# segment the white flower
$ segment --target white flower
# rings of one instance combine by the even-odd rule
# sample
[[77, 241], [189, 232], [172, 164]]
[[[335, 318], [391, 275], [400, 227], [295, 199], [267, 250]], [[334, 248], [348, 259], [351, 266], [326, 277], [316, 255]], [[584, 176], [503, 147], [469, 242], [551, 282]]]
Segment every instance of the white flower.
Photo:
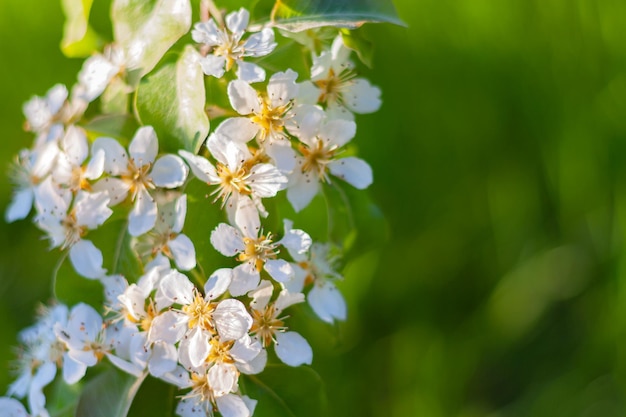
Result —
[[313, 285], [307, 296], [307, 301], [317, 316], [324, 321], [331, 324], [336, 320], [346, 320], [346, 302], [334, 282], [343, 278], [335, 269], [336, 257], [331, 254], [331, 248], [330, 244], [313, 243], [308, 254], [291, 254], [296, 262], [294, 266], [295, 278], [285, 286], [291, 291], [302, 291], [304, 286]]
[[129, 146], [128, 153], [115, 139], [103, 137], [96, 139], [91, 150], [94, 154], [102, 150], [105, 158], [104, 169], [110, 176], [101, 180], [93, 186], [95, 190], [107, 192], [111, 200], [111, 204], [116, 204], [124, 200], [129, 193], [134, 204], [129, 216], [129, 233], [133, 236], [138, 236], [147, 232], [154, 227], [157, 217], [157, 204], [148, 191], [159, 187], [172, 189], [181, 186], [187, 177], [187, 168], [182, 159], [175, 155], [168, 154], [157, 159], [158, 147], [158, 140], [154, 129], [150, 126], [143, 126], [136, 132]]
[[67, 351], [64, 356], [64, 363], [63, 376], [66, 382], [70, 384], [77, 382], [84, 376], [87, 368], [95, 365], [105, 356], [116, 366], [124, 371], [136, 376], [141, 374], [142, 369], [136, 365], [121, 358], [112, 352], [116, 349], [124, 350], [124, 344], [129, 344], [132, 337], [132, 330], [128, 328], [104, 323], [101, 316], [90, 306], [82, 302], [72, 308], [66, 326], [58, 323], [53, 327], [57, 337], [67, 346]]
[[115, 45], [107, 45], [104, 50], [103, 54], [97, 53], [88, 58], [84, 63], [78, 75], [79, 84], [73, 94], [89, 102], [93, 101], [102, 94], [112, 79], [124, 71], [125, 62], [123, 50]]
[[372, 183], [373, 179], [371, 167], [362, 159], [355, 157], [338, 158], [342, 147], [352, 139], [356, 132], [356, 125], [353, 121], [339, 120], [332, 120], [320, 125], [310, 124], [308, 130], [301, 129], [299, 137], [302, 143], [297, 147], [301, 155], [298, 159], [297, 167], [291, 175], [287, 193], [287, 197], [295, 210], [299, 211], [306, 207], [319, 191], [319, 182], [330, 182], [329, 173], [347, 182], [358, 189], [365, 189]]
[[[279, 245], [290, 246], [292, 251], [305, 253], [311, 242], [310, 237], [304, 232], [300, 230], [295, 233], [288, 234], [280, 240], [275, 242], [271, 233], [265, 235], [261, 229], [261, 225], [258, 216], [250, 215], [237, 215], [237, 228], [225, 223], [219, 224], [211, 234], [211, 244], [224, 256], [237, 256], [237, 260], [243, 263], [233, 269], [232, 282], [229, 288], [232, 295], [239, 296], [257, 287], [260, 279], [260, 272], [263, 268], [273, 279], [279, 282], [288, 282], [293, 276], [294, 272], [291, 264], [283, 259], [277, 258]], [[243, 209], [238, 213], [246, 213]]]
[[324, 52], [320, 55], [313, 58], [313, 64], [311, 70], [311, 81], [307, 81], [300, 84], [300, 92], [299, 101], [312, 104], [318, 103], [324, 105], [331, 118], [337, 118], [353, 120], [353, 113], [363, 114], [375, 112], [380, 108], [381, 102], [379, 88], [370, 84], [367, 79], [356, 77], [353, 71], [354, 64], [349, 60], [350, 51], [343, 43], [342, 37], [338, 36], [334, 41], [330, 50]]
[[[2, 417], [27, 417], [31, 416], [27, 412], [23, 404], [13, 398], [7, 397], [0, 397], [0, 408]], [[44, 415], [43, 413], [40, 415]]]
[[153, 319], [148, 336], [148, 342], [162, 341], [173, 345], [184, 338], [189, 345], [187, 349], [189, 363], [195, 367], [200, 366], [208, 357], [210, 349], [210, 339], [218, 334], [222, 341], [237, 340], [244, 336], [250, 328], [252, 321], [244, 306], [240, 301], [233, 299], [226, 299], [219, 302], [212, 301], [227, 289], [224, 279], [229, 279], [224, 276], [219, 279], [209, 280], [205, 286], [206, 296], [203, 297], [185, 275], [173, 270], [160, 282], [160, 289], [165, 297], [173, 304], [178, 304], [182, 306], [180, 310], [172, 309], [161, 314]]
[[200, 62], [205, 74], [219, 78], [223, 76], [226, 71], [230, 71], [235, 64], [237, 64], [237, 78], [247, 82], [257, 82], [265, 80], [265, 71], [257, 65], [243, 61], [244, 57], [259, 57], [269, 54], [276, 46], [272, 29], [264, 28], [259, 32], [249, 36], [247, 40], [242, 40], [249, 22], [249, 12], [242, 7], [239, 11], [230, 13], [226, 17], [226, 27], [219, 28], [213, 19], [195, 24], [192, 33], [193, 40], [203, 44], [212, 49], [210, 54], [202, 58]]
[[57, 84], [48, 91], [45, 97], [34, 96], [27, 102], [23, 105], [23, 111], [27, 120], [27, 129], [36, 133], [42, 133], [52, 128], [53, 124], [62, 123], [61, 111], [68, 97], [68, 90], [63, 84]]
[[12, 201], [5, 213], [5, 218], [7, 222], [12, 222], [16, 220], [25, 218], [30, 212], [36, 196], [35, 190], [39, 185], [48, 175], [56, 162], [59, 151], [55, 143], [46, 143], [41, 146], [32, 150], [25, 149], [20, 152], [12, 167], [11, 174], [11, 178], [14, 183], [16, 188], [14, 192]]
[[151, 231], [139, 238], [135, 246], [140, 256], [149, 257], [154, 258], [157, 254], [162, 254], [167, 257], [174, 260], [178, 269], [183, 270], [192, 270], [196, 265], [196, 252], [192, 241], [185, 234], [181, 233], [185, 220], [187, 209], [187, 196], [184, 194], [172, 201], [163, 202], [158, 204], [158, 215], [155, 226]]
[[222, 124], [208, 139], [207, 146], [217, 163], [215, 167], [206, 159], [202, 157], [183, 150], [178, 153], [186, 160], [195, 176], [210, 185], [219, 185], [215, 193], [217, 199], [221, 198], [229, 213], [229, 217], [233, 218], [241, 199], [252, 200], [261, 213], [266, 215], [260, 199], [275, 196], [278, 191], [284, 189], [289, 179], [273, 165], [259, 160], [258, 155], [252, 155], [246, 146], [233, 142], [223, 133]]
[[102, 268], [103, 259], [102, 254], [90, 241], [83, 239], [88, 230], [95, 229], [104, 223], [113, 212], [108, 206], [109, 198], [106, 193], [90, 193], [79, 191], [70, 207], [71, 198], [68, 193], [54, 185], [49, 177], [36, 189], [38, 209], [38, 214], [35, 220], [38, 227], [47, 232], [52, 248], [59, 247], [63, 249], [69, 248], [70, 259], [77, 272], [84, 277], [92, 279], [101, 278], [106, 274], [106, 270]]
[[75, 192], [82, 190], [91, 191], [91, 185], [89, 181], [97, 180], [102, 174], [104, 167], [104, 152], [101, 150], [97, 152], [87, 164], [84, 164], [89, 154], [89, 146], [86, 135], [83, 129], [70, 124], [66, 130], [65, 134], [59, 143], [61, 150], [57, 158], [57, 161], [52, 172], [52, 178], [58, 184]]
[[304, 364], [312, 364], [312, 349], [306, 340], [299, 333], [287, 330], [284, 321], [287, 317], [280, 317], [284, 309], [294, 304], [304, 301], [304, 295], [300, 293], [291, 293], [285, 289], [281, 291], [276, 301], [270, 302], [273, 291], [273, 285], [268, 281], [263, 281], [259, 287], [248, 294], [253, 300], [250, 304], [254, 321], [250, 332], [261, 341], [264, 347], [268, 347], [273, 341], [276, 354], [282, 362], [290, 366], [298, 366]]

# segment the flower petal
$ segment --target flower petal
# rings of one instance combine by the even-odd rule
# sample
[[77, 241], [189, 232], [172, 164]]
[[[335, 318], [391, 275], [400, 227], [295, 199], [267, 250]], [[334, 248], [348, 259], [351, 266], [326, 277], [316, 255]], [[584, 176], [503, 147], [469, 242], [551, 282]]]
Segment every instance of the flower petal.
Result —
[[282, 259], [270, 259], [265, 262], [264, 269], [269, 273], [272, 278], [279, 282], [286, 282], [290, 280], [294, 275], [294, 271], [290, 263]]
[[186, 271], [193, 269], [196, 265], [196, 254], [194, 245], [190, 238], [183, 234], [180, 234], [173, 239], [169, 241], [168, 246], [170, 249], [177, 267], [181, 270]]
[[228, 88], [228, 94], [231, 105], [240, 115], [247, 115], [253, 113], [259, 113], [261, 109], [258, 94], [249, 84], [241, 80], [234, 80], [229, 83]]
[[278, 72], [272, 75], [267, 86], [267, 94], [273, 108], [286, 105], [290, 101], [295, 98], [298, 92], [298, 86], [295, 81], [299, 75], [294, 71], [290, 69], [284, 72]]
[[275, 334], [276, 342], [274, 346], [276, 354], [283, 363], [295, 367], [304, 364], [311, 364], [312, 362], [313, 352], [308, 342], [297, 332], [290, 331], [288, 332]]
[[239, 232], [233, 227], [225, 223], [221, 223], [212, 231], [210, 240], [215, 249], [225, 256], [231, 257], [244, 250], [245, 246], [242, 238]]
[[154, 162], [158, 152], [158, 139], [153, 127], [151, 126], [143, 126], [137, 130], [129, 146], [129, 152], [131, 157], [134, 161], [136, 166], [139, 167]]
[[206, 56], [199, 59], [200, 65], [204, 74], [218, 78], [220, 78], [225, 74], [225, 69], [226, 59], [223, 57], [210, 54]]
[[255, 64], [239, 60], [238, 62], [236, 74], [239, 80], [244, 81], [248, 83], [252, 83], [261, 82], [265, 80], [266, 75], [265, 70], [261, 67]]
[[353, 157], [347, 157], [329, 163], [328, 166], [329, 171], [335, 176], [347, 182], [358, 189], [366, 189], [373, 181], [372, 169], [366, 162], [359, 158]]
[[179, 156], [183, 157], [190, 167], [195, 176], [202, 181], [209, 183], [218, 183], [220, 180], [213, 165], [205, 158], [201, 156], [193, 154], [189, 152], [184, 150], [179, 150]]
[[157, 204], [146, 190], [144, 189], [137, 195], [134, 206], [129, 215], [129, 224], [128, 228], [129, 232], [132, 236], [139, 236], [147, 232], [153, 228], [156, 222], [157, 214]]
[[175, 155], [167, 154], [157, 160], [152, 168], [150, 175], [155, 185], [159, 187], [168, 188], [175, 188], [180, 186], [184, 183], [188, 173], [188, 169], [187, 166], [181, 158]]
[[78, 274], [86, 278], [93, 279], [97, 279], [105, 276], [107, 271], [102, 267], [103, 261], [103, 256], [101, 252], [90, 240], [79, 240], [79, 241], [70, 248], [69, 254], [72, 265]]
[[342, 295], [335, 285], [329, 282], [326, 282], [321, 285], [315, 285], [307, 295], [307, 301], [317, 316], [324, 321], [331, 324], [333, 323], [335, 319], [341, 320], [345, 320], [347, 315], [346, 310], [347, 310], [345, 301]]

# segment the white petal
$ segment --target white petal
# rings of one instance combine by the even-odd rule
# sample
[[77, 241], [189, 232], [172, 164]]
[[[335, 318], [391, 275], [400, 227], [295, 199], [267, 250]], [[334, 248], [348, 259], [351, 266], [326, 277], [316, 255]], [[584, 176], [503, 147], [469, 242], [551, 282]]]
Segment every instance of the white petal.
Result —
[[244, 32], [248, 26], [249, 20], [250, 15], [248, 11], [242, 7], [237, 11], [232, 12], [227, 15], [225, 19], [226, 26], [232, 34], [236, 34]]
[[215, 271], [209, 278], [206, 283], [204, 288], [207, 300], [211, 300], [218, 297], [227, 291], [232, 279], [233, 274], [232, 269], [226, 268], [222, 268]]
[[34, 197], [32, 189], [28, 188], [22, 190], [18, 190], [14, 194], [11, 203], [7, 209], [5, 213], [5, 220], [9, 223], [27, 217], [32, 207]]
[[229, 289], [231, 295], [235, 297], [243, 295], [257, 287], [259, 283], [260, 277], [259, 273], [254, 266], [250, 267], [247, 263], [240, 265], [233, 269], [233, 274], [231, 283]]
[[293, 269], [290, 263], [282, 259], [270, 259], [265, 262], [264, 268], [270, 275], [274, 279], [279, 282], [287, 282], [293, 277], [294, 273]]
[[373, 181], [372, 169], [366, 162], [361, 159], [354, 157], [347, 157], [329, 163], [328, 166], [329, 171], [335, 176], [347, 182], [358, 189], [366, 189]]
[[311, 201], [317, 194], [319, 190], [319, 184], [317, 176], [309, 173], [300, 173], [299, 171], [292, 174], [292, 178], [296, 178], [292, 186], [291, 184], [287, 190], [287, 197], [296, 212], [298, 212], [308, 206]]
[[119, 72], [120, 68], [116, 66], [107, 59], [102, 54], [98, 54], [88, 58], [84, 63], [78, 75], [78, 79], [80, 84], [85, 87], [81, 98], [90, 102], [94, 100], [102, 94], [113, 77]]
[[285, 234], [283, 238], [279, 241], [280, 244], [287, 248], [291, 255], [292, 254], [302, 255], [308, 251], [312, 243], [312, 239], [307, 233], [302, 230], [298, 229], [291, 229], [291, 222], [286, 219], [284, 220], [285, 228]]
[[196, 327], [185, 335], [185, 339], [188, 343], [188, 349], [189, 359], [192, 366], [198, 367], [204, 363], [209, 354], [212, 345], [209, 342], [209, 335], [199, 327]]
[[[275, 196], [278, 192], [286, 187], [288, 180], [286, 176], [273, 165], [269, 164], [256, 164], [250, 171], [250, 175], [248, 179], [250, 186], [254, 191], [255, 195], [262, 198], [271, 197]], [[278, 148], [279, 146], [274, 147]]]
[[267, 305], [272, 297], [274, 290], [273, 284], [267, 280], [262, 280], [259, 286], [248, 293], [248, 297], [252, 298], [250, 305], [254, 310], [260, 311], [264, 309]]
[[99, 178], [103, 174], [104, 170], [105, 157], [104, 152], [102, 148], [94, 153], [86, 168], [84, 173], [84, 177], [90, 180], [94, 180]]
[[277, 45], [274, 41], [274, 33], [272, 29], [266, 27], [259, 32], [255, 33], [248, 37], [244, 44], [244, 55], [247, 56], [258, 57], [266, 55], [272, 52]]
[[74, 203], [74, 211], [76, 218], [77, 225], [85, 226], [89, 229], [95, 229], [106, 221], [110, 217], [113, 212], [108, 206], [109, 202], [109, 197], [106, 192], [89, 193], [85, 192], [79, 192]]
[[176, 410], [176, 414], [181, 417], [208, 417], [204, 407], [196, 403], [196, 399], [182, 399], [177, 405]]
[[247, 115], [253, 113], [259, 113], [261, 109], [258, 94], [249, 84], [241, 80], [234, 80], [229, 83], [228, 88], [228, 94], [231, 105], [240, 115]]
[[175, 370], [178, 362], [178, 354], [175, 346], [161, 342], [156, 342], [152, 347], [152, 353], [148, 365], [150, 374], [156, 377], [159, 377], [167, 373]]
[[23, 404], [22, 404], [17, 400], [13, 398], [7, 397], [0, 397], [0, 410], [2, 410], [2, 417], [27, 417], [29, 416]]
[[224, 74], [225, 70], [224, 68], [227, 60], [223, 57], [210, 54], [206, 56], [199, 59], [202, 70], [206, 75], [215, 77], [220, 79]]
[[334, 319], [345, 320], [347, 315], [346, 310], [347, 310], [345, 301], [339, 290], [331, 282], [326, 282], [322, 285], [315, 285], [307, 295], [307, 299], [309, 304], [317, 316], [324, 321], [332, 324]]
[[120, 179], [111, 177], [105, 177], [100, 180], [93, 185], [92, 188], [94, 192], [104, 192], [108, 195], [109, 199], [109, 205], [113, 206], [120, 203], [125, 200], [128, 194], [130, 187], [128, 183]]
[[89, 149], [86, 136], [83, 130], [71, 124], [66, 130], [65, 136], [62, 138], [61, 145], [65, 154], [74, 166], [79, 166], [88, 157]]
[[241, 397], [233, 394], [229, 394], [216, 398], [216, 402], [218, 409], [223, 417], [250, 417], [252, 414], [248, 407]]
[[218, 126], [215, 132], [216, 134], [227, 138], [232, 141], [243, 143], [246, 143], [255, 137], [259, 130], [259, 126], [246, 117], [235, 117], [227, 119]]
[[196, 265], [196, 252], [192, 241], [185, 234], [180, 234], [175, 238], [169, 241], [168, 246], [170, 249], [177, 267], [181, 270], [186, 271], [193, 269]]
[[195, 286], [185, 275], [175, 270], [171, 270], [161, 281], [159, 287], [163, 295], [173, 303], [186, 305], [191, 304], [194, 299], [194, 292]]
[[381, 104], [380, 96], [381, 92], [379, 88], [370, 84], [366, 79], [358, 78], [352, 81], [342, 94], [345, 106], [354, 112], [362, 114], [375, 112], [380, 108]]
[[67, 352], [63, 355], [63, 370], [62, 372], [64, 381], [70, 385], [74, 384], [82, 379], [86, 372], [87, 366], [71, 358]]
[[265, 70], [261, 67], [257, 65], [252, 63], [246, 62], [240, 60], [238, 62], [236, 74], [239, 80], [244, 81], [248, 83], [252, 83], [261, 82], [265, 80], [266, 75]]
[[147, 232], [153, 228], [156, 222], [157, 214], [157, 204], [148, 193], [146, 190], [141, 190], [141, 192], [137, 195], [135, 203], [129, 215], [129, 224], [128, 228], [129, 232], [132, 236], [139, 236]]
[[214, 20], [210, 19], [209, 21], [196, 23], [192, 31], [192, 39], [196, 42], [205, 44], [209, 46], [219, 45], [221, 36], [220, 31], [217, 26]]
[[116, 176], [128, 172], [128, 156], [126, 151], [115, 139], [107, 137], [100, 137], [95, 140], [92, 146], [92, 155], [99, 151], [104, 152], [105, 157], [104, 166], [104, 170], [111, 175]]
[[231, 257], [244, 250], [245, 250], [242, 237], [235, 228], [225, 223], [221, 223], [212, 231], [210, 240], [215, 249], [225, 256]]
[[287, 130], [301, 141], [309, 146], [313, 146], [316, 143], [312, 140], [317, 136], [325, 116], [324, 111], [318, 106], [310, 104], [301, 104], [293, 108], [290, 114], [293, 116], [287, 121], [286, 126]]
[[285, 105], [291, 100], [295, 98], [298, 92], [298, 86], [295, 81], [299, 74], [289, 68], [287, 71], [273, 74], [269, 81], [267, 88], [267, 94], [271, 102], [271, 106], [274, 108]]
[[244, 236], [255, 239], [258, 237], [261, 225], [258, 211], [253, 201], [250, 198], [242, 197], [237, 200], [237, 208], [235, 216], [235, 223]]
[[140, 377], [143, 373], [143, 369], [140, 365], [130, 362], [110, 353], [105, 354], [111, 363], [121, 370], [127, 373], [136, 377]]
[[250, 361], [243, 363], [240, 362], [236, 364], [237, 368], [243, 373], [249, 375], [253, 375], [262, 372], [267, 364], [267, 351], [263, 348], [256, 357]]
[[170, 344], [174, 344], [181, 340], [188, 328], [186, 316], [175, 311], [167, 311], [154, 318], [149, 329], [148, 342], [162, 341]]
[[234, 359], [239, 363], [248, 362], [254, 359], [261, 351], [262, 347], [259, 341], [250, 337], [250, 336], [246, 334], [241, 338], [236, 341], [230, 350], [230, 356]]
[[172, 231], [176, 233], [180, 233], [184, 225], [186, 215], [187, 211], [187, 195], [183, 194], [175, 201], [174, 208], [173, 218], [171, 223], [171, 227]]
[[103, 261], [103, 256], [100, 250], [89, 240], [80, 240], [70, 248], [69, 254], [72, 265], [78, 274], [89, 279], [97, 279], [105, 276], [107, 271], [102, 267]]
[[180, 157], [170, 154], [163, 156], [157, 160], [152, 168], [150, 175], [155, 185], [159, 187], [170, 188], [175, 188], [181, 186], [184, 182], [187, 176], [188, 172], [187, 166]]
[[295, 304], [300, 303], [305, 301], [304, 294], [300, 293], [292, 293], [285, 289], [283, 289], [280, 293], [275, 303], [276, 311], [282, 311], [287, 308]]
[[339, 70], [345, 67], [345, 65], [349, 63], [348, 59], [351, 52], [351, 50], [346, 47], [340, 34], [334, 40], [331, 46], [331, 50], [330, 51], [333, 58], [333, 67], [335, 70]]
[[276, 342], [274, 346], [276, 354], [283, 363], [293, 367], [312, 363], [313, 352], [308, 342], [298, 333], [290, 331], [291, 332], [280, 333], [276, 333]]
[[317, 104], [322, 92], [317, 86], [310, 81], [305, 81], [299, 84], [299, 89], [297, 98], [297, 102], [304, 104], [313, 105]]
[[[296, 166], [297, 156], [289, 141], [272, 141], [265, 144], [265, 152], [271, 159], [276, 168], [282, 173], [291, 173]], [[281, 190], [285, 187], [281, 186]]]
[[196, 177], [202, 181], [209, 183], [216, 183], [220, 181], [219, 177], [218, 177], [214, 167], [207, 159], [201, 156], [193, 154], [189, 152], [184, 150], [180, 150], [179, 155], [184, 158], [189, 165], [192, 171]]
[[352, 121], [342, 120], [332, 120], [321, 127], [319, 134], [320, 139], [321, 139], [327, 143], [341, 147], [350, 141], [356, 135], [356, 123]]
[[135, 165], [138, 167], [154, 162], [158, 152], [158, 138], [152, 126], [143, 126], [137, 130], [129, 146], [129, 151], [131, 158], [135, 161]]
[[217, 363], [207, 371], [207, 379], [216, 397], [221, 397], [237, 389], [238, 372], [235, 366], [231, 364]]
[[227, 299], [220, 302], [213, 313], [213, 317], [215, 321], [218, 332], [222, 341], [235, 340], [239, 339], [245, 335], [249, 330], [252, 324], [252, 319], [241, 302], [235, 299]]

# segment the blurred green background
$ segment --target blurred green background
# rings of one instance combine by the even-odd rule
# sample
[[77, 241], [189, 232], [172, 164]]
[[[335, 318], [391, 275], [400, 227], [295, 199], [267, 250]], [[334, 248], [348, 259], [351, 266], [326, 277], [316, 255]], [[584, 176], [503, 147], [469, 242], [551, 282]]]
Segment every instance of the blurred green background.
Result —
[[[349, 302], [349, 320], [336, 328], [321, 326], [309, 331], [315, 354], [313, 367], [325, 379], [332, 416], [439, 417], [589, 416], [608, 417], [626, 415], [626, 116], [626, 2], [615, 0], [394, 0], [399, 14], [409, 28], [372, 24], [365, 32], [375, 42], [374, 69], [365, 74], [383, 90], [383, 107], [378, 113], [358, 118], [357, 142], [361, 156], [372, 164], [376, 179], [369, 191], [388, 219], [390, 239], [378, 250], [367, 253], [347, 271], [342, 288]], [[63, 19], [59, 1], [1, 0], [0, 5], [0, 76], [2, 137], [0, 166], [6, 167], [19, 148], [31, 145], [31, 137], [22, 131], [21, 104], [34, 94], [42, 95], [55, 83], [73, 84], [82, 61], [66, 59], [59, 51]], [[8, 367], [17, 331], [31, 323], [35, 306], [50, 296], [49, 275], [60, 254], [48, 252], [39, 232], [27, 221], [3, 225], [0, 244], [0, 391], [10, 382]], [[6, 177], [0, 184], [0, 206], [4, 211], [12, 190]], [[95, 14], [107, 11], [96, 0]]]

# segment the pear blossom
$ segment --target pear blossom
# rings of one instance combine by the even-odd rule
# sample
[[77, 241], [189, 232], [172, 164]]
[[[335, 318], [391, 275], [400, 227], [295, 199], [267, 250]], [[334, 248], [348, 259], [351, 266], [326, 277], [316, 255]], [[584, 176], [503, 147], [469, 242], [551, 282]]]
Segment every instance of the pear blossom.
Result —
[[354, 65], [349, 59], [350, 51], [344, 44], [341, 36], [337, 36], [333, 42], [330, 50], [322, 52], [319, 56], [314, 56], [311, 71], [311, 81], [306, 81], [300, 84], [300, 94], [297, 101], [304, 103], [323, 105], [331, 118], [337, 118], [349, 120], [353, 120], [353, 113], [363, 114], [375, 112], [380, 108], [381, 102], [379, 88], [370, 84], [368, 80], [355, 76]]
[[254, 411], [256, 404], [256, 400], [253, 400], [246, 396], [242, 396], [234, 393], [238, 388], [236, 380], [231, 380], [220, 375], [220, 369], [215, 366], [205, 366], [192, 372], [191, 371], [187, 388], [192, 388], [189, 393], [183, 396], [176, 409], [176, 414], [182, 417], [215, 417], [214, 411], [216, 408], [223, 417], [251, 417]]
[[48, 90], [44, 97], [34, 96], [27, 102], [23, 105], [23, 112], [26, 117], [26, 129], [38, 133], [44, 133], [53, 128], [55, 124], [63, 124], [63, 118], [62, 111], [69, 94], [67, 88], [61, 84], [57, 84]]
[[193, 366], [200, 366], [208, 357], [210, 350], [210, 339], [218, 334], [222, 341], [237, 340], [244, 336], [251, 326], [251, 319], [244, 306], [240, 301], [233, 299], [226, 299], [218, 302], [213, 301], [227, 290], [228, 276], [217, 275], [214, 280], [209, 280], [205, 286], [205, 296], [203, 297], [185, 275], [173, 270], [160, 281], [160, 289], [171, 304], [181, 304], [181, 309], [172, 309], [157, 316], [152, 321], [148, 337], [148, 343], [159, 341], [171, 344], [175, 344], [184, 338], [189, 345], [187, 349], [189, 363]]
[[297, 162], [298, 167], [292, 172], [286, 196], [296, 211], [300, 211], [307, 206], [319, 191], [321, 182], [330, 182], [329, 173], [347, 182], [358, 189], [366, 189], [373, 181], [371, 166], [361, 159], [353, 156], [338, 158], [342, 148], [353, 138], [356, 132], [356, 124], [352, 121], [338, 119], [322, 122], [316, 125], [314, 123], [308, 124], [309, 128], [299, 130], [299, 136], [301, 143], [298, 147], [300, 155]]
[[304, 364], [312, 364], [312, 349], [306, 340], [297, 332], [289, 331], [285, 324], [286, 317], [281, 317], [283, 310], [290, 306], [304, 301], [304, 295], [300, 293], [291, 293], [284, 288], [275, 301], [270, 302], [274, 289], [271, 282], [264, 280], [259, 287], [247, 294], [254, 300], [250, 303], [252, 316], [254, 321], [250, 332], [255, 337], [267, 348], [273, 341], [276, 354], [282, 362], [290, 366], [298, 366]]
[[188, 170], [182, 159], [175, 155], [167, 154], [157, 159], [158, 147], [158, 139], [154, 130], [151, 126], [144, 126], [137, 130], [129, 146], [128, 155], [124, 148], [114, 139], [106, 137], [97, 138], [92, 147], [92, 153], [104, 151], [104, 170], [110, 175], [94, 184], [94, 189], [98, 191], [106, 191], [110, 198], [111, 205], [121, 202], [129, 195], [134, 204], [129, 216], [128, 232], [133, 236], [138, 236], [151, 230], [155, 225], [157, 218], [157, 205], [149, 191], [159, 187], [171, 189], [181, 186], [187, 177]]
[[256, 155], [252, 154], [248, 148], [230, 140], [222, 128], [223, 124], [208, 137], [207, 147], [217, 162], [216, 167], [204, 157], [182, 150], [178, 152], [187, 162], [196, 177], [210, 185], [218, 185], [217, 189], [213, 192], [227, 209], [230, 218], [234, 218], [240, 200], [252, 200], [263, 216], [267, 214], [261, 202], [262, 198], [273, 197], [286, 186], [288, 179], [274, 165], [265, 162]]
[[56, 323], [66, 324], [68, 316], [68, 309], [63, 303], [47, 307], [41, 307], [38, 318], [35, 324], [21, 331], [18, 336], [21, 346], [21, 353], [17, 365], [18, 378], [9, 386], [8, 395], [23, 398], [27, 397], [28, 408], [33, 416], [47, 416], [48, 414], [45, 408], [46, 400], [43, 390], [54, 379], [58, 366], [62, 365], [65, 349], [62, 343], [57, 340], [53, 328]]
[[89, 154], [89, 146], [86, 135], [83, 129], [70, 124], [66, 130], [65, 134], [59, 142], [60, 150], [56, 163], [52, 172], [52, 177], [55, 183], [70, 190], [75, 193], [80, 190], [91, 191], [91, 185], [90, 181], [94, 181], [102, 175], [104, 167], [104, 152], [100, 150], [96, 152], [87, 164], [84, 164]]
[[[13, 398], [7, 397], [0, 397], [0, 410], [2, 410], [2, 417], [30, 417], [31, 415], [27, 411], [23, 404], [17, 400]], [[43, 416], [48, 414], [41, 413], [39, 414]]]
[[230, 71], [236, 63], [237, 67], [237, 77], [241, 80], [248, 82], [259, 82], [265, 80], [265, 71], [258, 65], [244, 61], [244, 57], [260, 57], [269, 54], [276, 47], [273, 30], [269, 28], [263, 28], [260, 32], [250, 35], [245, 41], [242, 39], [248, 26], [250, 15], [246, 9], [242, 8], [227, 15], [225, 19], [226, 26], [220, 28], [213, 19], [195, 24], [192, 33], [193, 40], [210, 48], [210, 53], [200, 60], [203, 71], [206, 75], [221, 78], [226, 71]]
[[141, 374], [142, 369], [129, 361], [114, 354], [115, 350], [124, 351], [124, 344], [130, 343], [133, 333], [131, 328], [105, 323], [100, 315], [90, 305], [79, 303], [71, 309], [67, 323], [64, 325], [60, 323], [55, 324], [54, 330], [59, 340], [66, 345], [67, 351], [64, 355], [64, 364], [63, 375], [66, 382], [70, 384], [77, 382], [84, 376], [87, 368], [95, 365], [105, 356], [116, 366], [126, 372], [136, 376]]
[[146, 234], [139, 238], [135, 246], [140, 256], [153, 258], [158, 254], [162, 254], [168, 258], [173, 259], [178, 269], [186, 271], [192, 269], [196, 266], [196, 252], [192, 241], [185, 234], [181, 233], [185, 220], [187, 209], [187, 196], [184, 194], [171, 201], [165, 201], [158, 205], [158, 216], [154, 228]]
[[77, 96], [88, 102], [92, 101], [99, 97], [109, 85], [113, 79], [123, 73], [125, 66], [125, 59], [123, 49], [114, 44], [106, 46], [102, 54], [97, 53], [88, 58], [85, 61], [78, 75], [78, 79], [79, 83], [73, 91], [73, 95]]
[[[293, 252], [305, 253], [311, 243], [309, 235], [300, 230], [293, 230], [276, 242], [271, 233], [264, 234], [261, 228], [259, 217], [252, 215], [239, 215], [236, 220], [237, 228], [225, 223], [220, 223], [211, 234], [211, 242], [217, 251], [226, 256], [237, 256], [237, 260], [242, 263], [232, 270], [232, 281], [229, 289], [232, 295], [237, 296], [242, 295], [258, 286], [260, 278], [260, 270], [264, 270], [275, 280], [279, 282], [288, 282], [293, 276], [294, 272], [291, 264], [283, 259], [278, 258], [279, 246], [289, 246]], [[244, 213], [243, 209], [240, 213]]]
[[38, 214], [35, 221], [39, 228], [47, 232], [52, 248], [59, 247], [63, 249], [69, 248], [69, 253], [72, 264], [78, 273], [87, 278], [94, 279], [102, 277], [106, 274], [106, 270], [102, 268], [103, 259], [102, 254], [91, 241], [83, 239], [87, 232], [100, 226], [113, 212], [108, 206], [109, 198], [105, 192], [91, 193], [79, 191], [73, 201], [67, 190], [60, 189], [52, 183], [52, 179], [48, 177], [37, 189]]
[[45, 180], [55, 165], [59, 150], [55, 143], [46, 143], [41, 146], [32, 150], [28, 149], [23, 149], [15, 159], [11, 169], [11, 178], [15, 185], [15, 188], [12, 201], [5, 212], [5, 221], [10, 222], [25, 218], [30, 212], [35, 201], [37, 187]]
[[307, 301], [317, 316], [324, 321], [331, 324], [336, 320], [345, 320], [347, 315], [347, 309], [345, 300], [335, 283], [344, 278], [335, 269], [337, 257], [332, 254], [330, 245], [316, 242], [312, 244], [307, 254], [291, 254], [296, 263], [294, 266], [295, 278], [285, 286], [291, 291], [302, 291], [305, 286], [311, 285], [311, 290], [306, 294]]

